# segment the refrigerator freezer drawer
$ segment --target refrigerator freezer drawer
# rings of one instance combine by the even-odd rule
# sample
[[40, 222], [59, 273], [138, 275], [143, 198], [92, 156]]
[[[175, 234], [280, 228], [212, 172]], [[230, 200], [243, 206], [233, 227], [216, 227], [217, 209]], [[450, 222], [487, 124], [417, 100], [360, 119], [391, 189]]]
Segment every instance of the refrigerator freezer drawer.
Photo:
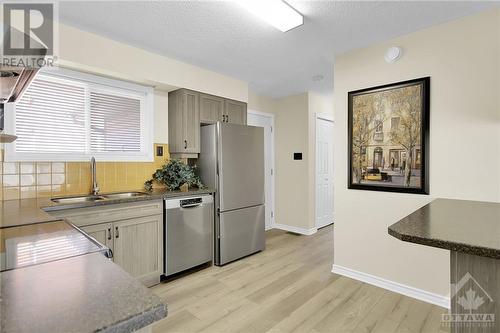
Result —
[[216, 265], [222, 265], [251, 254], [265, 249], [265, 228], [264, 205], [257, 206], [230, 211], [220, 213], [219, 222], [219, 245], [216, 258]]

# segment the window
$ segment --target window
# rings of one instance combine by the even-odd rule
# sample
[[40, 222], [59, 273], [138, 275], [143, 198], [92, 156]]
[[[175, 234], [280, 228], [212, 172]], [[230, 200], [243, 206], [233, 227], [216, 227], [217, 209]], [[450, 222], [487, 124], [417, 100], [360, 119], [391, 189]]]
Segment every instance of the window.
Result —
[[5, 111], [7, 122], [7, 131], [15, 133], [19, 138], [13, 143], [6, 146], [6, 160], [15, 161], [87, 161], [92, 155], [102, 161], [152, 161], [152, 121], [153, 115], [152, 88], [66, 70], [40, 72], [19, 101], [7, 107]]
[[391, 120], [391, 130], [396, 131], [394, 130], [398, 130], [399, 125], [400, 121], [400, 117], [392, 117]]

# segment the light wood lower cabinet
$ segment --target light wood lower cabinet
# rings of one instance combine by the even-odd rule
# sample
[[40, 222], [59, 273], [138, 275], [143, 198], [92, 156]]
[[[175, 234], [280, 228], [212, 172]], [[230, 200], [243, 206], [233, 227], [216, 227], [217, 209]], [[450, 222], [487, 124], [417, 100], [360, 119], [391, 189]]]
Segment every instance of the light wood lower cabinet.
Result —
[[113, 226], [112, 223], [103, 223], [101, 224], [94, 225], [83, 227], [81, 227], [82, 230], [102, 244], [113, 250], [113, 234], [112, 230]]
[[131, 275], [140, 280], [147, 285], [152, 285], [158, 282], [159, 277], [163, 272], [163, 215], [158, 215], [113, 222], [114, 231], [114, 262], [120, 266]]
[[160, 282], [160, 277], [163, 273], [163, 201], [158, 199], [149, 201], [108, 205], [96, 207], [63, 210], [51, 212], [54, 217], [63, 218], [72, 223], [113, 251], [113, 261], [131, 275], [139, 280], [147, 286], [151, 286]]

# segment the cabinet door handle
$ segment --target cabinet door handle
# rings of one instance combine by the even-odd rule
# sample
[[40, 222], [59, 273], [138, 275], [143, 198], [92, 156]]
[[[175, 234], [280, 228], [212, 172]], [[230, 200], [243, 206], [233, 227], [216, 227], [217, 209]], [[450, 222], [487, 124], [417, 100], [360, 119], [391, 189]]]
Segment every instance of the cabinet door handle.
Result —
[[111, 231], [111, 227], [107, 229], [108, 233], [108, 235], [107, 239], [110, 240], [112, 239]]
[[118, 238], [119, 238], [119, 228], [117, 227], [115, 227], [115, 237]]
[[184, 140], [184, 149], [187, 149], [187, 140]]

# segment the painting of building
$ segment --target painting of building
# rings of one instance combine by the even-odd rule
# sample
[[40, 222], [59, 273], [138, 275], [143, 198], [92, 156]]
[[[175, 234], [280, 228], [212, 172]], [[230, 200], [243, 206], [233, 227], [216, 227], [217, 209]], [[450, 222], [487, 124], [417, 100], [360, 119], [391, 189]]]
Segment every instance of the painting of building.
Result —
[[425, 91], [428, 87], [420, 81], [414, 82], [411, 84], [399, 84], [350, 93], [349, 97], [350, 145], [350, 185], [355, 189], [357, 184], [365, 187], [370, 186], [409, 189], [422, 189], [425, 185], [423, 181], [423, 152], [422, 141], [425, 136], [428, 107]]

